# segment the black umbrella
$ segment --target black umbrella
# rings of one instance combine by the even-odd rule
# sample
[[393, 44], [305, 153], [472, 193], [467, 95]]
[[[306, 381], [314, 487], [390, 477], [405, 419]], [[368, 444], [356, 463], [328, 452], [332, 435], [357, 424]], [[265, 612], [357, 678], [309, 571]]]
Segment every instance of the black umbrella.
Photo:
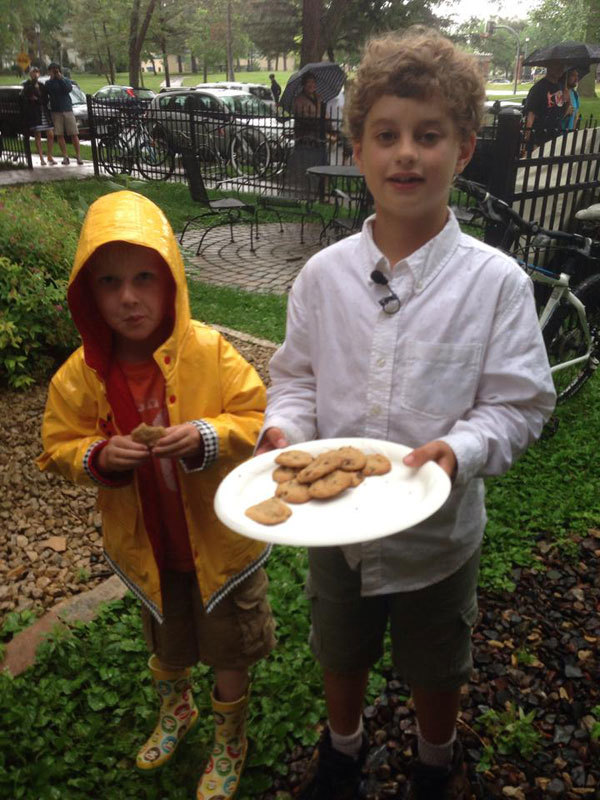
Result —
[[536, 49], [523, 62], [523, 66], [547, 66], [551, 63], [561, 63], [566, 67], [571, 66], [589, 69], [589, 64], [600, 62], [600, 44], [590, 44], [574, 41], [565, 41], [560, 43]]
[[338, 64], [330, 62], [309, 63], [291, 75], [281, 96], [280, 103], [284, 109], [291, 111], [294, 99], [302, 90], [302, 78], [307, 73], [312, 73], [315, 77], [317, 86], [316, 91], [322, 101], [326, 103], [340, 93], [345, 81], [345, 74], [343, 70]]

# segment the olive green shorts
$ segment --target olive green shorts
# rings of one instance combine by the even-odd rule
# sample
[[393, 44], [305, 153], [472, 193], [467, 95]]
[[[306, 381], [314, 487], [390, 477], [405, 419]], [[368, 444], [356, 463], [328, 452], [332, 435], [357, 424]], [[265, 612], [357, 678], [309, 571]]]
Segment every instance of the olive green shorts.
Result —
[[468, 681], [472, 672], [471, 633], [478, 611], [476, 594], [480, 554], [479, 548], [460, 569], [444, 580], [416, 591], [362, 597], [360, 571], [350, 569], [339, 547], [309, 549], [310, 576], [307, 585], [307, 593], [310, 599], [312, 624], [310, 638], [312, 651], [323, 668], [333, 672], [346, 673], [370, 668], [383, 654], [384, 635], [389, 621], [393, 664], [409, 685], [431, 690], [455, 690]]
[[275, 647], [274, 622], [267, 598], [268, 579], [265, 570], [260, 568], [246, 578], [219, 602], [208, 615], [204, 609], [195, 573], [164, 572], [162, 580], [164, 622], [160, 624], [143, 605], [142, 618], [144, 634], [149, 649], [164, 664], [176, 668], [184, 668], [200, 662], [217, 669], [243, 670], [247, 668], [268, 654]]

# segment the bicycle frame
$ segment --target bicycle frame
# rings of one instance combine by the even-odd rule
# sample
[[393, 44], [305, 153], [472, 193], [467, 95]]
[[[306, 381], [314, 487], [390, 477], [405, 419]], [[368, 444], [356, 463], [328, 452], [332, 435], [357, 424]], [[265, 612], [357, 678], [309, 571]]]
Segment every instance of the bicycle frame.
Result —
[[574, 359], [560, 363], [551, 367], [551, 374], [586, 362], [590, 358], [592, 350], [592, 340], [584, 304], [570, 291], [569, 284], [570, 279], [567, 274], [561, 273], [558, 278], [552, 277], [533, 265], [527, 265], [531, 272], [532, 279], [540, 283], [553, 287], [550, 297], [539, 315], [539, 321], [540, 327], [543, 331], [563, 298], [575, 309], [584, 333], [587, 350], [585, 354]]

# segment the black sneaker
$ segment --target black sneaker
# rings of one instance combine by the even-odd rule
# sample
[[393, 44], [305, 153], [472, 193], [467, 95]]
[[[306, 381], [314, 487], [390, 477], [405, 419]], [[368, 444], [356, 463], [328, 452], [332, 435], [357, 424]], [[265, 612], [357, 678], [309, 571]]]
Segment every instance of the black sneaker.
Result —
[[472, 800], [472, 790], [466, 774], [466, 768], [461, 743], [457, 739], [454, 744], [452, 763], [449, 769], [427, 765], [416, 759], [412, 762], [410, 781], [406, 800]]
[[299, 800], [357, 800], [363, 765], [368, 751], [368, 742], [365, 732], [358, 758], [354, 759], [334, 749], [331, 743], [329, 729], [327, 729], [313, 755], [303, 781], [295, 797]]

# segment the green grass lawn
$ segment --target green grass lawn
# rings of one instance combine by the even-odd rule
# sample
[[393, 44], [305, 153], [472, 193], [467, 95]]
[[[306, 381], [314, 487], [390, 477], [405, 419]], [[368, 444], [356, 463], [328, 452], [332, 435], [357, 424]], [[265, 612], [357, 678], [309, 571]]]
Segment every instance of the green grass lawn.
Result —
[[[89, 73], [82, 73], [73, 71], [70, 76], [81, 88], [84, 92], [92, 94], [100, 88], [108, 84], [106, 76]], [[235, 81], [240, 82], [249, 82], [270, 85], [269, 77], [270, 71], [240, 71], [235, 74]], [[192, 74], [186, 73], [184, 74], [171, 74], [171, 82], [182, 80], [182, 86], [192, 86], [205, 80], [202, 73]], [[149, 73], [143, 73], [143, 83], [145, 87], [158, 92], [162, 83], [165, 79], [164, 73], [155, 74]], [[26, 76], [19, 78], [13, 75], [0, 75], [0, 85], [18, 84], [25, 80]], [[273, 71], [279, 84], [283, 87], [292, 73], [291, 71]], [[225, 73], [208, 73], [207, 82], [223, 81], [227, 80]], [[116, 73], [116, 83], [120, 85], [129, 85], [129, 78], [128, 73]]]

